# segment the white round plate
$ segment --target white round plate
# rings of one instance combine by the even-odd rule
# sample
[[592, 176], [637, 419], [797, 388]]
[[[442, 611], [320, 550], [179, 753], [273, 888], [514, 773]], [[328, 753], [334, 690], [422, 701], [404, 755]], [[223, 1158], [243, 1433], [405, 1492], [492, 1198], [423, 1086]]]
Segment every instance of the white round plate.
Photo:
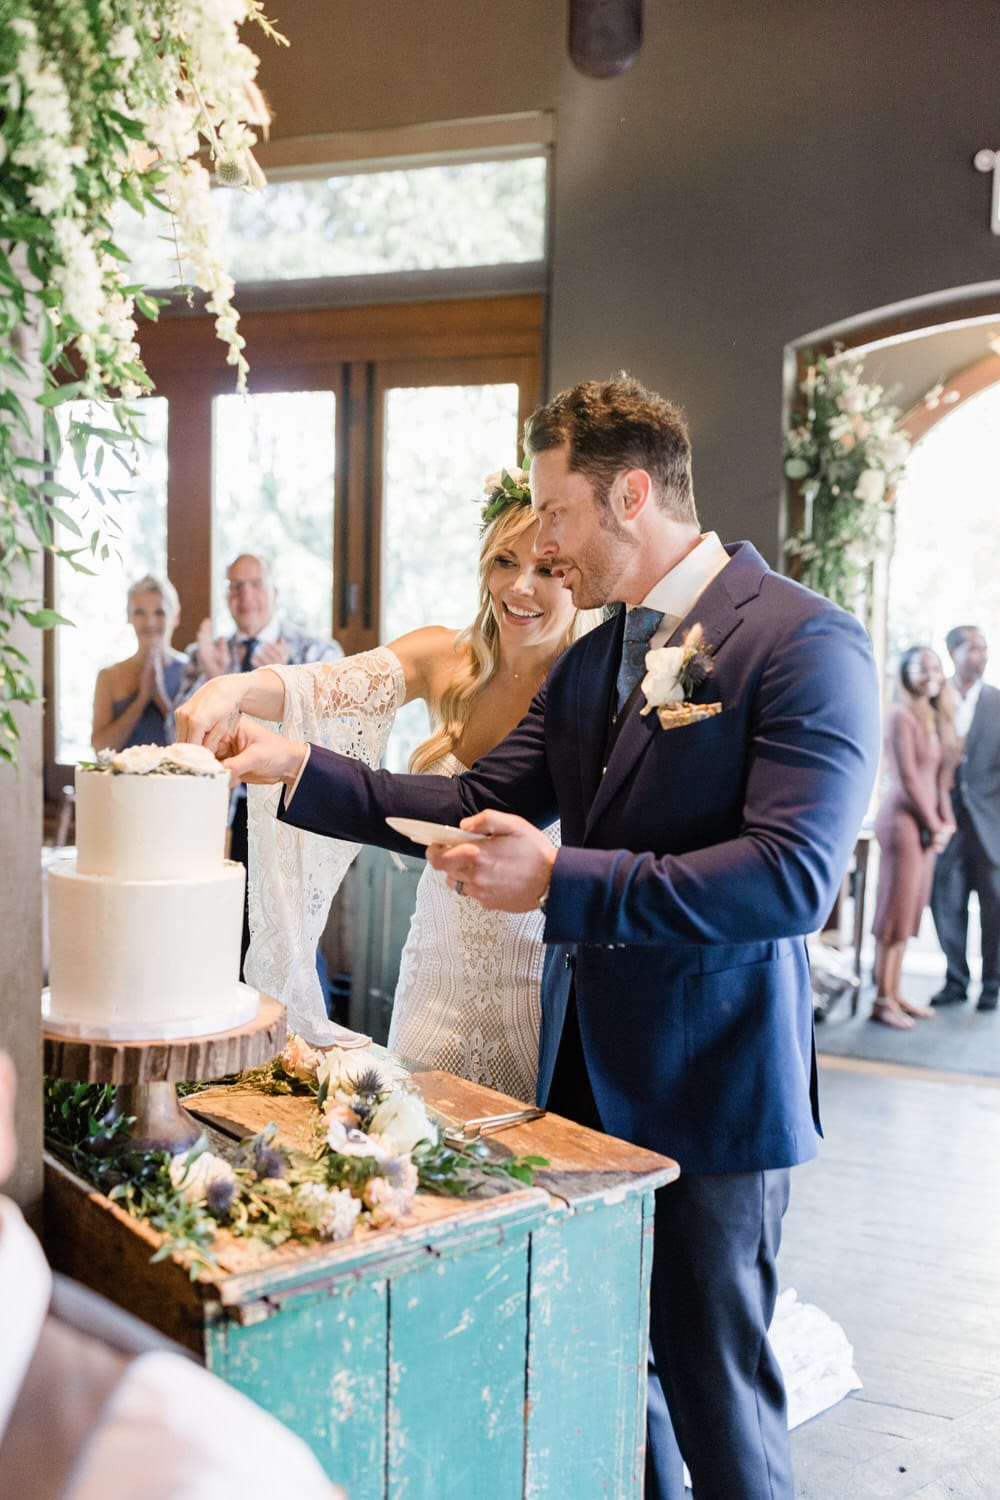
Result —
[[401, 817], [387, 816], [385, 821], [396, 831], [416, 842], [426, 845], [437, 844], [457, 844], [478, 841], [488, 836], [469, 832], [453, 826], [424, 820]]

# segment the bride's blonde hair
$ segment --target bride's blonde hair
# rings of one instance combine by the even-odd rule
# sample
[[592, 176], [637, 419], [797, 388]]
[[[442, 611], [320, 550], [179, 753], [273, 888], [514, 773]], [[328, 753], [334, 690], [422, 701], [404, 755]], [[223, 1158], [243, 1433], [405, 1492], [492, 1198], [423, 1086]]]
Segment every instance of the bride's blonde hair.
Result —
[[[424, 771], [459, 744], [478, 698], [500, 666], [500, 636], [489, 590], [489, 577], [494, 561], [500, 553], [510, 549], [521, 535], [538, 523], [528, 499], [510, 503], [486, 527], [482, 535], [479, 564], [479, 607], [473, 622], [456, 636], [455, 645], [459, 652], [465, 644], [470, 648], [468, 658], [461, 662], [442, 696], [437, 715], [437, 726], [429, 737], [412, 752], [408, 770], [417, 773]], [[553, 652], [553, 658], [592, 626], [599, 617], [598, 612], [575, 610], [566, 634]]]

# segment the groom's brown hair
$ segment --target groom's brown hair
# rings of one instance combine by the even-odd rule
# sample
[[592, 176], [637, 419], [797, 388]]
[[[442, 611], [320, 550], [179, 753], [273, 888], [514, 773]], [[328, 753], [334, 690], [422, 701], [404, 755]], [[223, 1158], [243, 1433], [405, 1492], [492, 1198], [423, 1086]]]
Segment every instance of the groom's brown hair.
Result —
[[598, 502], [605, 505], [614, 479], [626, 468], [645, 469], [655, 482], [657, 503], [679, 521], [697, 523], [692, 484], [690, 441], [684, 411], [625, 373], [607, 382], [586, 381], [560, 393], [531, 413], [525, 425], [524, 446], [528, 457], [566, 444], [568, 469], [583, 474], [593, 486]]

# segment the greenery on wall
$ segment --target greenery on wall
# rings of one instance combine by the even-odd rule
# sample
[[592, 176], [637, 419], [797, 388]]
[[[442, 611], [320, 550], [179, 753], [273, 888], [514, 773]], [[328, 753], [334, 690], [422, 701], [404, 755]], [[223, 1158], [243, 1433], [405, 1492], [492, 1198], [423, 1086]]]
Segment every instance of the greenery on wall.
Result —
[[[58, 554], [80, 571], [92, 570], [107, 552], [98, 486], [72, 491], [52, 478], [63, 443], [71, 443], [82, 473], [87, 448], [99, 476], [103, 447], [126, 448], [136, 440], [133, 400], [151, 387], [136, 345], [136, 316], [156, 317], [157, 303], [127, 279], [126, 255], [114, 242], [113, 216], [120, 201], [161, 218], [185, 282], [202, 290], [242, 389], [247, 367], [232, 300], [234, 285], [216, 250], [210, 173], [198, 156], [206, 154], [218, 179], [234, 187], [263, 181], [251, 151], [269, 116], [255, 81], [259, 59], [239, 40], [238, 27], [249, 18], [280, 42], [255, 0], [6, 0], [0, 34], [0, 759], [16, 763], [18, 732], [14, 706], [37, 698], [27, 659], [10, 637], [18, 619], [43, 629], [59, 619], [24, 592], [41, 548]], [[71, 401], [92, 401], [90, 421], [59, 422], [56, 409]], [[56, 546], [56, 522], [77, 539], [71, 546]]]
[[798, 398], [784, 447], [784, 472], [801, 501], [801, 523], [785, 545], [793, 573], [801, 582], [851, 611], [855, 608], [869, 578], [873, 562], [885, 538], [894, 489], [902, 475], [911, 447], [908, 437], [897, 428], [899, 411], [887, 403], [881, 386], [865, 382], [862, 362], [832, 355], [805, 355], [806, 373], [798, 388]]

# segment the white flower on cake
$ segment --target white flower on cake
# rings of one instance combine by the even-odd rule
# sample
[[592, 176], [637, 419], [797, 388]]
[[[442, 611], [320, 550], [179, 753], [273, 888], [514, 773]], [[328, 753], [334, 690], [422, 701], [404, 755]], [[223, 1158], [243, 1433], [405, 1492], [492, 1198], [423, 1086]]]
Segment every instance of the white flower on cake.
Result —
[[228, 1162], [206, 1149], [192, 1158], [190, 1151], [173, 1157], [169, 1164], [169, 1173], [172, 1185], [179, 1190], [185, 1199], [192, 1204], [201, 1204], [205, 1202], [209, 1189], [217, 1185], [235, 1188], [239, 1185], [236, 1174]]
[[120, 773], [145, 775], [157, 771], [161, 766], [164, 756], [164, 747], [152, 745], [134, 745], [114, 754], [110, 761], [110, 769]]
[[435, 1145], [438, 1139], [438, 1130], [429, 1118], [422, 1100], [418, 1095], [400, 1091], [389, 1095], [376, 1109], [368, 1125], [369, 1134], [389, 1152], [396, 1155], [404, 1155], [412, 1151], [420, 1141], [427, 1141]]
[[205, 746], [185, 743], [177, 743], [169, 746], [147, 745], [134, 745], [108, 756], [100, 755], [98, 768], [121, 774], [147, 775], [152, 774], [176, 774], [178, 771], [199, 776], [216, 776], [225, 774], [220, 762]]

